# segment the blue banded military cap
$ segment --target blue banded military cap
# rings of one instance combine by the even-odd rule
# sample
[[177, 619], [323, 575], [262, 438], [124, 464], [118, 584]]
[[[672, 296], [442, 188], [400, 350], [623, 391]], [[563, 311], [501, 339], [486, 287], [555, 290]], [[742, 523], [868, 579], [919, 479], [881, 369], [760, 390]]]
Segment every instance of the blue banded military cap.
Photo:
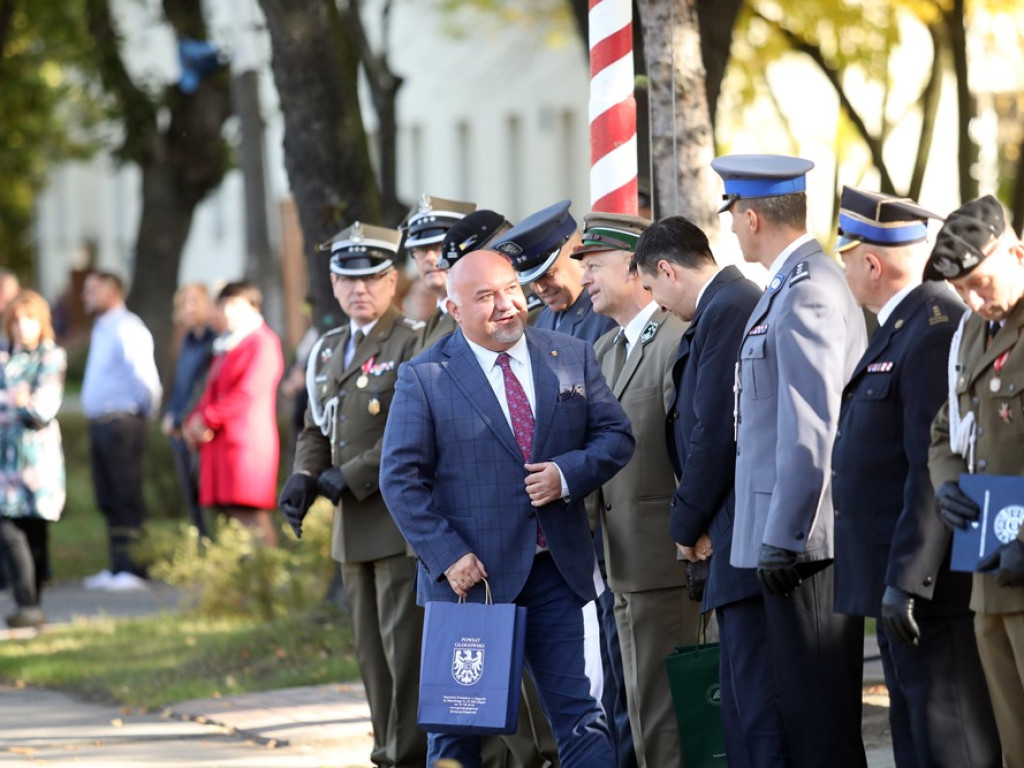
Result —
[[742, 199], [776, 197], [804, 192], [806, 188], [806, 174], [815, 166], [812, 161], [796, 157], [766, 154], [737, 154], [719, 157], [712, 160], [711, 166], [722, 178], [725, 186], [724, 203], [717, 211], [721, 213], [729, 209], [736, 200]]
[[399, 225], [399, 229], [406, 233], [405, 247], [410, 248], [441, 243], [449, 229], [462, 218], [476, 209], [476, 205], [472, 203], [445, 199], [424, 194]]
[[584, 227], [582, 235], [582, 244], [575, 249], [570, 257], [580, 259], [588, 253], [599, 251], [620, 250], [634, 253], [640, 236], [652, 222], [644, 218], [631, 215], [602, 212], [590, 212], [583, 216]]
[[397, 230], [357, 222], [318, 246], [317, 251], [327, 251], [331, 252], [330, 267], [331, 273], [341, 276], [357, 277], [381, 273], [393, 266], [393, 258], [399, 249], [402, 233]]
[[557, 258], [562, 248], [577, 229], [576, 222], [569, 213], [571, 201], [566, 199], [532, 214], [502, 236], [491, 248], [509, 257], [522, 285], [533, 282], [545, 274]]
[[468, 214], [449, 229], [442, 242], [440, 255], [437, 261], [437, 267], [446, 271], [464, 255], [472, 251], [484, 249], [500, 235], [510, 229], [512, 225], [503, 215], [489, 209], [479, 209]]
[[970, 273], [995, 250], [996, 245], [1006, 229], [1006, 219], [1003, 205], [992, 195], [987, 195], [964, 204], [949, 214], [937, 236], [936, 241], [924, 271], [924, 280], [957, 279]]
[[863, 243], [891, 247], [906, 245], [927, 240], [927, 223], [929, 219], [943, 219], [939, 215], [925, 209], [909, 198], [899, 198], [881, 193], [866, 191], [844, 186], [841, 194], [836, 251], [841, 252]]

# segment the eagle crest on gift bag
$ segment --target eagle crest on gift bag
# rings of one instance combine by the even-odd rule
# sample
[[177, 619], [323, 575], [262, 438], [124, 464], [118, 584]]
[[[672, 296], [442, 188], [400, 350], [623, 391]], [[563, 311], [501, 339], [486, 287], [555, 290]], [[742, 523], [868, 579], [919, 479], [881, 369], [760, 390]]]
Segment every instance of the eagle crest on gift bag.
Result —
[[452, 673], [455, 680], [461, 685], [468, 686], [477, 683], [481, 678], [484, 666], [484, 651], [480, 649], [455, 648], [453, 656]]

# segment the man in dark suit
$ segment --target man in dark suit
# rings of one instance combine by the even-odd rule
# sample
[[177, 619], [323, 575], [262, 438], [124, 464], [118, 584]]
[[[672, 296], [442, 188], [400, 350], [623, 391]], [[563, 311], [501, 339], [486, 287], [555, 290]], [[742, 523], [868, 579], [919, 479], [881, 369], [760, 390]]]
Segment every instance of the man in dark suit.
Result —
[[720, 674], [723, 727], [730, 766], [782, 767], [788, 765], [777, 688], [770, 658], [763, 595], [754, 569], [732, 567], [730, 558], [735, 499], [734, 494], [735, 442], [732, 428], [734, 367], [746, 320], [762, 292], [735, 267], [719, 268], [703, 231], [681, 216], [672, 216], [655, 223], [642, 234], [636, 247], [635, 266], [656, 302], [689, 324], [679, 343], [673, 369], [674, 393], [666, 424], [669, 454], [678, 482], [670, 506], [670, 532], [682, 555], [691, 562], [709, 561], [709, 577], [704, 591], [703, 610], [716, 610], [721, 647]]
[[858, 303], [878, 315], [879, 326], [845, 390], [833, 455], [833, 492], [836, 542], [835, 605], [837, 612], [880, 618], [877, 633], [889, 696], [893, 746], [898, 768], [925, 766], [994, 768], [1000, 765], [1000, 747], [973, 631], [973, 615], [969, 608], [971, 574], [949, 571], [950, 533], [939, 520], [927, 465], [932, 420], [946, 397], [949, 345], [964, 307], [946, 285], [921, 281], [928, 254], [927, 219], [938, 217], [905, 199], [844, 187], [840, 204], [838, 250], [845, 264], [847, 281]]
[[864, 768], [866, 759], [861, 735], [863, 636], [858, 622], [833, 611], [833, 526], [830, 482], [831, 456], [842, 391], [866, 345], [864, 320], [838, 265], [806, 231], [806, 174], [814, 164], [804, 159], [769, 155], [737, 155], [717, 158], [711, 164], [725, 181], [726, 201], [721, 210], [731, 210], [732, 226], [746, 261], [762, 264], [769, 272], [769, 284], [746, 322], [740, 349], [736, 382], [736, 509], [730, 562], [740, 568], [757, 568], [765, 595], [769, 645], [778, 685], [789, 756], [794, 768]]
[[[483, 600], [482, 579], [488, 578], [495, 602], [514, 602], [528, 608], [526, 662], [535, 680], [558, 742], [561, 765], [566, 768], [615, 765], [605, 714], [584, 671], [583, 605], [596, 598], [594, 581], [595, 559], [583, 499], [626, 464], [635, 446], [627, 419], [605, 383], [589, 345], [561, 334], [526, 327], [525, 297], [507, 258], [488, 250], [466, 255], [448, 272], [449, 308], [461, 329], [402, 367], [383, 444], [381, 484], [390, 511], [419, 558], [417, 601]], [[465, 768], [480, 766], [479, 737], [430, 734], [427, 763], [443, 757], [459, 760]]]
[[582, 270], [578, 262], [571, 259], [571, 254], [582, 243], [576, 222], [570, 214], [570, 200], [563, 200], [531, 215], [515, 226], [489, 247], [504, 254], [510, 258], [522, 285], [530, 287], [534, 295], [540, 298], [546, 306], [536, 315], [535, 326], [547, 330], [555, 330], [593, 343], [614, 326], [614, 321], [593, 311], [590, 296], [581, 286]]
[[424, 762], [426, 741], [416, 722], [419, 670], [419, 644], [424, 614], [412, 599], [416, 563], [387, 510], [378, 488], [380, 445], [399, 366], [413, 355], [422, 322], [403, 317], [392, 304], [398, 275], [393, 262], [401, 236], [400, 231], [356, 223], [322, 246], [331, 250], [330, 272], [334, 294], [350, 322], [321, 336], [311, 351], [307, 374], [308, 403], [303, 431], [298, 435], [293, 473], [282, 490], [278, 505], [299, 537], [304, 516], [318, 494], [335, 504], [332, 534], [332, 555], [341, 565], [341, 574], [350, 601], [357, 658], [371, 711], [374, 740], [371, 758], [376, 765], [414, 768]]

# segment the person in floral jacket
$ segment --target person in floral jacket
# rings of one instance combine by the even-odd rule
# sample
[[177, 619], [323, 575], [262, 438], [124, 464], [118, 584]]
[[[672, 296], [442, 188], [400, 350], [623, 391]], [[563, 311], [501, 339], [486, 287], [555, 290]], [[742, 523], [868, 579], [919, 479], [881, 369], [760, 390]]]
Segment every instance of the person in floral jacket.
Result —
[[65, 472], [60, 430], [56, 418], [62, 400], [66, 363], [66, 352], [55, 344], [50, 309], [45, 299], [33, 290], [23, 290], [8, 306], [2, 320], [3, 331], [11, 342], [10, 351], [0, 352], [0, 543], [10, 567], [17, 611], [5, 618], [9, 627], [37, 627], [46, 621], [40, 606], [41, 588], [47, 569], [47, 524], [59, 519], [65, 503]]

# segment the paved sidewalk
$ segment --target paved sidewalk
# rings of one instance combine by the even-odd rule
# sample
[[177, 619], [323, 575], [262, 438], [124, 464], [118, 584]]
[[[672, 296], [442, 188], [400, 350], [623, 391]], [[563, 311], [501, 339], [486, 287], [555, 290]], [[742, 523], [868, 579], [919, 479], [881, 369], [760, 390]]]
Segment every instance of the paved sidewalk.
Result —
[[[320, 766], [363, 768], [370, 766], [371, 728], [363, 687], [355, 683], [305, 687], [175, 703], [162, 714], [139, 714], [107, 706], [83, 702], [58, 692], [0, 686], [0, 765], [70, 764], [114, 768], [143, 765], [147, 768], [182, 768], [192, 766], [221, 766], [233, 768], [314, 768]], [[49, 619], [57, 622], [98, 615], [127, 616], [174, 609], [179, 595], [164, 586], [145, 593], [108, 594], [88, 592], [75, 585], [57, 585], [46, 593], [45, 604]], [[894, 768], [886, 720], [888, 702], [874, 638], [865, 638], [865, 730], [870, 768]], [[0, 613], [14, 609], [7, 594], [0, 597]], [[0, 631], [0, 655], [5, 641], [17, 634]]]

